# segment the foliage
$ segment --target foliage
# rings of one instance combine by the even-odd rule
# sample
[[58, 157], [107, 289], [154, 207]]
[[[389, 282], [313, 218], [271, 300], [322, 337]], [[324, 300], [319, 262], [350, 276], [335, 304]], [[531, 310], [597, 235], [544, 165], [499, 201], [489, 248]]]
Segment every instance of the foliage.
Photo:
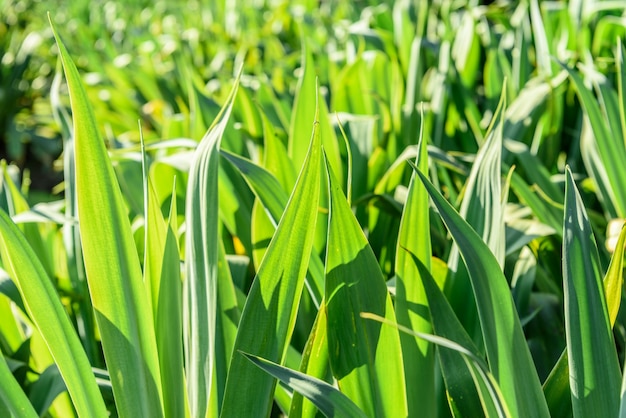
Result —
[[[621, 311], [626, 202], [622, 161], [626, 161], [625, 6], [619, 2], [500, 1], [486, 6], [476, 1], [256, 1], [245, 9], [230, 1], [190, 2], [185, 10], [165, 2], [60, 2], [46, 21], [39, 1], [10, 1], [0, 16], [0, 96], [3, 161], [0, 167], [0, 416], [295, 416], [616, 416], [626, 410], [622, 394], [626, 320]], [[27, 160], [50, 168], [55, 158], [65, 180], [42, 198], [29, 189], [41, 172], [22, 170]]]

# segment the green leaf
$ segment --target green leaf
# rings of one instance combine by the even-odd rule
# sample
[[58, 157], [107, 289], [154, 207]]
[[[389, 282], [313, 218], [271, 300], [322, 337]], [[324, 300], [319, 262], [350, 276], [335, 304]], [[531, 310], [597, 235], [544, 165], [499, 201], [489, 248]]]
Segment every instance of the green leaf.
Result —
[[36, 254], [27, 242], [25, 237], [4, 211], [0, 211], [0, 251], [5, 269], [13, 279], [21, 294], [26, 310], [40, 332], [66, 383], [69, 392], [79, 414], [86, 416], [106, 416], [106, 408], [97, 386], [86, 354], [53, 286]]
[[146, 229], [144, 273], [147, 290], [150, 296], [158, 351], [163, 393], [168, 394], [164, 398], [164, 416], [184, 416], [185, 412], [184, 380], [183, 369], [184, 365], [182, 339], [182, 287], [180, 277], [180, 260], [177, 236], [177, 215], [176, 198], [171, 199], [170, 212], [168, 222], [163, 217], [151, 178], [146, 178], [148, 197], [146, 204]]
[[572, 403], [574, 417], [601, 416], [616, 416], [619, 409], [620, 369], [615, 348], [606, 301], [601, 280], [601, 268], [597, 249], [589, 221], [584, 209], [582, 200], [576, 188], [571, 171], [566, 169], [565, 213], [563, 229], [563, 252], [564, 298], [567, 345]]
[[219, 146], [229, 121], [239, 84], [240, 72], [225, 104], [213, 123], [196, 149], [189, 173], [186, 202], [185, 271], [183, 313], [186, 381], [191, 417], [204, 417], [208, 412], [215, 358], [216, 332], [216, 312], [220, 232], [218, 179], [219, 171]]
[[[300, 167], [307, 152], [308, 134], [302, 127], [307, 126], [314, 122], [313, 116], [319, 111], [319, 127], [321, 142], [328, 155], [331, 165], [336, 171], [340, 179], [343, 179], [343, 174], [339, 147], [335, 131], [330, 124], [326, 102], [322, 95], [319, 101], [315, 100], [319, 94], [314, 62], [312, 54], [306, 40], [302, 38], [302, 55], [301, 64], [302, 74], [298, 80], [291, 118], [291, 123], [289, 128], [288, 151], [293, 163], [294, 167]], [[316, 232], [315, 245], [316, 251], [321, 251], [325, 245], [326, 239], [325, 229], [321, 228]], [[318, 215], [318, 225], [327, 224], [327, 214], [321, 211]], [[321, 194], [320, 206], [327, 209], [326, 194]], [[325, 177], [321, 180], [325, 182]]]
[[[362, 318], [370, 319], [396, 328], [402, 332], [425, 340], [440, 347], [453, 351], [461, 355], [467, 367], [472, 373], [471, 377], [476, 385], [480, 385], [482, 394], [488, 393], [492, 401], [498, 402], [499, 409], [489, 409], [494, 412], [490, 416], [499, 416], [506, 417], [510, 416], [500, 390], [497, 383], [481, 357], [477, 356], [475, 351], [464, 346], [456, 342], [441, 336], [416, 332], [406, 327], [397, 324], [377, 315], [368, 312], [361, 313]], [[449, 329], [455, 329], [462, 330], [462, 326], [456, 319], [455, 324]], [[448, 318], [454, 318], [454, 315], [449, 306], [446, 310], [453, 316]], [[472, 344], [466, 333], [463, 339]], [[471, 416], [476, 415], [476, 410], [472, 410]], [[424, 278], [429, 274], [424, 270]], [[453, 414], [459, 411], [453, 409]], [[454, 408], [455, 404], [450, 406]], [[480, 402], [484, 402], [483, 398]]]
[[617, 318], [620, 307], [622, 296], [623, 281], [624, 255], [626, 243], [626, 225], [623, 225], [618, 238], [617, 243], [608, 268], [603, 280], [604, 289], [607, 302], [608, 311], [611, 327], [613, 327]]
[[[239, 170], [263, 207], [271, 222], [275, 225], [277, 225], [283, 214], [289, 198], [278, 181], [270, 172], [246, 159], [224, 150], [220, 153]], [[317, 253], [313, 250], [309, 265], [309, 270], [311, 282], [307, 285], [315, 302], [319, 305], [323, 294], [323, 265]], [[260, 210], [258, 207], [254, 210]]]
[[[503, 266], [505, 254], [504, 213], [502, 200], [503, 194], [501, 183], [501, 160], [503, 136], [504, 112], [506, 97], [503, 93], [485, 141], [479, 149], [464, 187], [464, 193], [459, 212], [460, 214], [482, 238], [497, 261], [498, 265]], [[471, 293], [472, 280], [468, 280], [468, 269], [461, 263], [460, 256], [461, 250], [458, 245], [454, 245], [448, 259], [448, 264], [450, 271], [454, 272], [450, 281], [446, 285], [446, 292], [449, 296], [451, 304], [455, 309], [464, 326], [478, 347], [482, 346], [477, 303], [467, 299], [467, 295]]]
[[305, 396], [314, 403], [325, 416], [330, 417], [346, 417], [363, 418], [367, 417], [351, 400], [338, 390], [326, 382], [299, 372], [281, 366], [275, 363], [253, 355], [241, 352], [242, 356], [243, 355], [254, 364], [266, 372], [279, 379], [293, 390], [298, 392]]
[[275, 380], [248, 362], [238, 351], [251, 353], [275, 362], [282, 362], [293, 330], [313, 243], [318, 209], [320, 185], [321, 141], [318, 121], [319, 113], [316, 113], [315, 121], [308, 154], [291, 196], [249, 292], [239, 325], [234, 351], [227, 380], [221, 417], [265, 416], [269, 414], [275, 385]]
[[158, 417], [162, 415], [161, 387], [153, 323], [143, 282], [139, 259], [134, 243], [129, 222], [118, 184], [103, 141], [96, 126], [94, 114], [82, 84], [79, 74], [55, 28], [52, 28], [59, 50], [68, 85], [72, 107], [76, 171], [76, 190], [78, 201], [78, 216], [88, 283], [93, 306], [100, 332], [105, 357], [110, 374], [119, 414], [131, 416], [147, 415]]
[[[33, 407], [28, 398], [16, 380], [8, 366], [2, 351], [0, 351], [0, 413], [4, 410], [16, 417], [31, 418], [35, 418], [39, 416]], [[101, 401], [102, 407], [105, 405]]]
[[512, 416], [532, 416], [543, 417], [549, 414], [539, 381], [515, 308], [508, 284], [496, 258], [475, 231], [469, 226], [420, 171], [416, 170], [438, 210], [441, 217], [459, 248], [462, 257], [467, 268], [478, 310], [482, 332], [490, 368], [501, 389]]
[[397, 329], [362, 320], [360, 312], [371, 312], [395, 322], [395, 315], [385, 281], [376, 259], [330, 167], [327, 162], [330, 202], [330, 216], [328, 230], [328, 244], [326, 258], [326, 279], [325, 296], [328, 322], [327, 333], [331, 368], [341, 390], [349, 397], [369, 416], [404, 416], [408, 414], [401, 346]]
[[[552, 417], [568, 417], [572, 415], [572, 406], [570, 389], [568, 359], [566, 347], [544, 384], [544, 391]], [[613, 328], [621, 302], [621, 298], [623, 281], [623, 261], [626, 242], [626, 228], [622, 228], [616, 245], [616, 249], [611, 259], [610, 265], [604, 278], [604, 289], [606, 297], [610, 323]], [[622, 398], [620, 409], [623, 410], [626, 404]]]
[[[398, 323], [419, 332], [432, 333], [432, 327], [429, 316], [424, 310], [429, 305], [424, 290], [421, 274], [405, 249], [416, 256], [424, 266], [426, 270], [430, 270], [430, 261], [432, 256], [430, 230], [429, 202], [427, 193], [413, 172], [409, 185], [408, 194], [401, 220], [395, 260], [396, 286], [395, 311]], [[419, 411], [426, 416], [434, 416], [436, 411], [435, 378], [435, 364], [434, 347], [426, 341], [403, 333], [399, 335], [401, 341], [406, 384], [406, 393], [419, 393], [421, 396], [408, 396], [408, 411]], [[419, 155], [416, 161], [423, 173], [428, 173], [428, 163], [426, 141], [420, 136]]]
[[623, 161], [626, 161], [626, 148], [623, 141], [616, 141], [614, 136], [620, 134], [612, 131], [606, 120], [603, 116], [601, 108], [591, 92], [587, 87], [578, 73], [569, 67], [563, 66], [574, 83], [584, 111], [592, 127], [598, 151], [603, 163], [603, 166], [606, 171], [611, 191], [611, 197], [617, 213], [621, 217], [626, 216], [626, 178], [623, 174]]
[[482, 362], [482, 355], [476, 347], [458, 319], [435, 280], [418, 257], [411, 252], [411, 256], [415, 266], [420, 272], [425, 293], [427, 297], [433, 329], [437, 335], [457, 343], [472, 353], [474, 358], [481, 361], [468, 362], [454, 350], [440, 349], [438, 351], [442, 373], [446, 384], [448, 401], [454, 416], [477, 416], [479, 410], [482, 409], [486, 417], [497, 415], [502, 416], [509, 414], [504, 400], [499, 397], [499, 391], [489, 387], [489, 380], [475, 379], [478, 374], [477, 366], [487, 371], [486, 365]]
[[[328, 351], [327, 332], [326, 305], [324, 300], [322, 302], [302, 355], [302, 362], [300, 366], [300, 371], [307, 375], [321, 379], [332, 381], [332, 377], [330, 374], [328, 360], [329, 355]], [[307, 400], [299, 393], [294, 393], [289, 414], [290, 416], [304, 418], [314, 418], [317, 413], [317, 409], [311, 402]]]

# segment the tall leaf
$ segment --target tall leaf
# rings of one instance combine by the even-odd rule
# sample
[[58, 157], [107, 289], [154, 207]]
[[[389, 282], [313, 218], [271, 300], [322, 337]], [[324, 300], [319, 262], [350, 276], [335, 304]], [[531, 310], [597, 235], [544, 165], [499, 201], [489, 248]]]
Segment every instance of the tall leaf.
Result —
[[88, 283], [94, 309], [119, 414], [131, 416], [149, 415], [155, 417], [162, 416], [161, 386], [153, 322], [143, 282], [139, 259], [134, 243], [126, 208], [106, 149], [96, 125], [93, 111], [81, 82], [80, 76], [57, 32], [51, 23], [67, 80], [73, 117], [73, 129], [75, 137], [76, 190], [78, 201], [78, 216]]
[[313, 244], [320, 190], [321, 139], [318, 119], [320, 113], [316, 113], [309, 150], [294, 189], [251, 287], [240, 321], [223, 401], [222, 417], [266, 416], [270, 412], [275, 385], [275, 380], [249, 362], [239, 351], [253, 354], [274, 362], [282, 362], [293, 330]]
[[144, 270], [145, 282], [151, 302], [162, 382], [162, 390], [164, 394], [164, 412], [166, 416], [184, 416], [185, 410], [182, 334], [182, 289], [180, 277], [180, 260], [177, 236], [177, 210], [175, 197], [171, 199], [170, 213], [168, 222], [163, 217], [152, 181], [146, 175], [147, 200], [145, 204], [146, 233]]
[[[106, 409], [101, 395], [98, 389], [88, 358], [52, 284], [37, 256], [22, 233], [4, 211], [0, 210], [0, 252], [4, 267], [12, 278], [18, 288], [27, 311], [40, 332], [65, 382], [79, 415], [86, 417], [106, 415]], [[7, 396], [18, 396], [9, 385]]]
[[[432, 331], [429, 315], [422, 310], [415, 309], [416, 306], [427, 307], [428, 301], [423, 287], [421, 274], [409, 256], [409, 252], [417, 257], [428, 271], [432, 254], [431, 248], [429, 206], [428, 195], [413, 172], [410, 182], [407, 199], [403, 211], [397, 245], [395, 266], [396, 276], [396, 297], [395, 310], [398, 323], [419, 332], [428, 333]], [[408, 411], [418, 411], [428, 416], [435, 415], [436, 400], [435, 391], [435, 367], [434, 347], [427, 341], [402, 333], [400, 337], [403, 355], [407, 394], [419, 393], [420, 396], [408, 396]], [[419, 144], [419, 156], [416, 163], [425, 174], [428, 170], [428, 165], [426, 141], [422, 138]]]
[[184, 283], [184, 329], [185, 365], [190, 412], [192, 417], [204, 417], [207, 412], [213, 376], [215, 345], [219, 242], [219, 203], [218, 194], [219, 148], [231, 114], [239, 83], [240, 72], [225, 104], [195, 151], [189, 174], [187, 187], [186, 206], [185, 265], [186, 277]]
[[38, 417], [37, 413], [30, 402], [28, 398], [11, 372], [1, 351], [0, 352], [0, 412], [26, 418], [33, 418]]
[[325, 297], [327, 301], [328, 341], [331, 368], [341, 390], [357, 404], [368, 416], [395, 417], [408, 415], [401, 345], [397, 329], [360, 318], [360, 312], [371, 312], [395, 323], [395, 314], [385, 281], [375, 256], [364, 235], [328, 163], [327, 164], [330, 200], [330, 216], [328, 230], [328, 243], [326, 259], [326, 276]]
[[528, 349], [507, 281], [496, 258], [478, 235], [461, 217], [420, 171], [416, 170], [438, 210], [441, 217], [459, 248], [462, 257], [467, 268], [478, 310], [482, 332], [490, 368], [502, 390], [503, 395], [513, 416], [531, 416], [544, 417], [549, 415], [545, 399], [542, 392], [537, 373]]
[[571, 396], [574, 417], [603, 416], [616, 416], [619, 409], [619, 394], [621, 382], [620, 370], [601, 278], [601, 266], [592, 230], [580, 196], [576, 188], [569, 166], [566, 170], [566, 189], [563, 249], [564, 296], [567, 349], [569, 361]]
[[242, 353], [251, 362], [266, 372], [278, 379], [293, 390], [297, 391], [305, 396], [319, 408], [326, 417], [342, 416], [354, 418], [365, 418], [366, 416], [350, 399], [337, 389], [328, 383], [297, 371], [286, 368], [274, 363], [253, 355]]

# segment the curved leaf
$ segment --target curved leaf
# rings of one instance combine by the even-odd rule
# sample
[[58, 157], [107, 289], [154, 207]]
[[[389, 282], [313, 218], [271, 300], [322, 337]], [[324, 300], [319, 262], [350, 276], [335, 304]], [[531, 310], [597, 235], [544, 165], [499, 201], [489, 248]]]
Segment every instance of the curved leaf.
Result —
[[486, 350], [491, 370], [501, 388], [505, 399], [513, 416], [529, 416], [544, 417], [549, 416], [547, 405], [541, 389], [540, 382], [525, 339], [507, 281], [496, 258], [478, 235], [462, 218], [420, 171], [415, 170], [421, 179], [458, 247], [467, 268], [477, 306]]
[[281, 381], [295, 391], [299, 392], [316, 405], [323, 414], [328, 417], [346, 417], [363, 418], [367, 417], [351, 400], [338, 390], [329, 384], [321, 380], [290, 369], [256, 356], [242, 352], [243, 355], [254, 364], [263, 370]]

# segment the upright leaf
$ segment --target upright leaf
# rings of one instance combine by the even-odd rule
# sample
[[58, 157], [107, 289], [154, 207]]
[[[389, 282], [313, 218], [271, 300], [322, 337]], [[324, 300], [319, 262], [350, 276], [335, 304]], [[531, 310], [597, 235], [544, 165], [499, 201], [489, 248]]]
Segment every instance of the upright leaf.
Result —
[[318, 121], [319, 113], [316, 113], [312, 136], [308, 153], [294, 189], [249, 292], [240, 322], [226, 385], [221, 417], [267, 416], [270, 412], [275, 385], [275, 380], [249, 362], [239, 351], [253, 354], [280, 364], [284, 358], [293, 329], [314, 239], [320, 187], [321, 141]]
[[478, 235], [461, 217], [420, 171], [416, 170], [438, 210], [441, 217], [459, 248], [462, 257], [467, 268], [478, 310], [482, 332], [490, 368], [502, 390], [503, 395], [513, 416], [528, 416], [545, 417], [550, 415], [542, 392], [537, 373], [528, 349], [507, 281], [496, 258]]
[[185, 364], [187, 387], [191, 417], [205, 417], [209, 404], [209, 398], [213, 376], [215, 345], [216, 311], [219, 252], [219, 206], [218, 193], [219, 147], [231, 114], [239, 83], [238, 76], [224, 106], [196, 149], [189, 173], [189, 178], [187, 186], [186, 209], [185, 263], [186, 277], [184, 283], [184, 330]]
[[619, 397], [621, 381], [620, 370], [601, 278], [601, 266], [592, 230], [580, 196], [576, 188], [571, 171], [566, 168], [566, 189], [563, 249], [564, 296], [567, 348], [569, 363], [572, 404], [574, 417], [603, 416], [616, 416], [619, 410]]
[[177, 214], [176, 199], [172, 197], [168, 222], [163, 218], [152, 181], [146, 177], [148, 197], [146, 204], [146, 234], [144, 270], [146, 287], [150, 296], [158, 351], [163, 393], [168, 395], [163, 398], [165, 416], [184, 416], [185, 410], [182, 334], [182, 289], [180, 277], [180, 260], [177, 235]]
[[305, 396], [319, 408], [326, 417], [342, 416], [354, 418], [365, 418], [366, 416], [352, 401], [336, 388], [326, 382], [296, 371], [281, 366], [277, 364], [253, 355], [242, 353], [251, 362], [266, 372], [278, 379], [293, 390], [297, 391]]
[[395, 313], [385, 281], [375, 256], [364, 235], [330, 167], [327, 162], [330, 202], [330, 216], [328, 230], [328, 243], [326, 259], [326, 275], [325, 298], [327, 302], [328, 342], [331, 368], [341, 390], [369, 416], [391, 417], [408, 416], [401, 345], [397, 329], [361, 318], [360, 312], [371, 312], [395, 323]]
[[81, 82], [80, 75], [53, 25], [52, 27], [67, 80], [73, 117], [73, 129], [75, 137], [76, 190], [78, 201], [78, 217], [89, 289], [99, 328], [105, 357], [110, 374], [119, 415], [137, 416], [148, 415], [159, 418], [162, 414], [161, 386], [153, 322], [143, 282], [141, 269], [126, 210], [116, 178], [103, 141], [96, 125], [93, 111]]
[[[396, 295], [395, 312], [399, 324], [422, 333], [432, 333], [432, 327], [428, 313], [415, 307], [428, 307], [428, 301], [423, 287], [421, 274], [409, 256], [409, 252], [417, 257], [428, 271], [432, 254], [431, 248], [429, 208], [428, 195], [413, 172], [410, 182], [407, 199], [403, 211], [397, 245], [395, 266], [396, 278]], [[434, 347], [427, 341], [402, 333], [400, 337], [403, 355], [407, 394], [421, 394], [417, 396], [408, 396], [408, 411], [419, 411], [427, 416], [434, 416], [436, 407]], [[422, 138], [419, 144], [419, 156], [416, 163], [425, 174], [428, 170], [426, 141]]]
[[[79, 415], [86, 417], [95, 417], [106, 416], [107, 412], [101, 395], [98, 389], [88, 358], [56, 292], [40, 261], [22, 233], [3, 210], [0, 210], [0, 252], [4, 267], [12, 278], [18, 288], [27, 311], [43, 338], [65, 382]], [[6, 389], [12, 392], [4, 394], [15, 400], [17, 395], [8, 380]], [[3, 358], [0, 362], [6, 365]]]
[[37, 413], [30, 402], [28, 398], [11, 372], [1, 351], [0, 352], [0, 412], [3, 411], [17, 417], [32, 418], [38, 417]]

